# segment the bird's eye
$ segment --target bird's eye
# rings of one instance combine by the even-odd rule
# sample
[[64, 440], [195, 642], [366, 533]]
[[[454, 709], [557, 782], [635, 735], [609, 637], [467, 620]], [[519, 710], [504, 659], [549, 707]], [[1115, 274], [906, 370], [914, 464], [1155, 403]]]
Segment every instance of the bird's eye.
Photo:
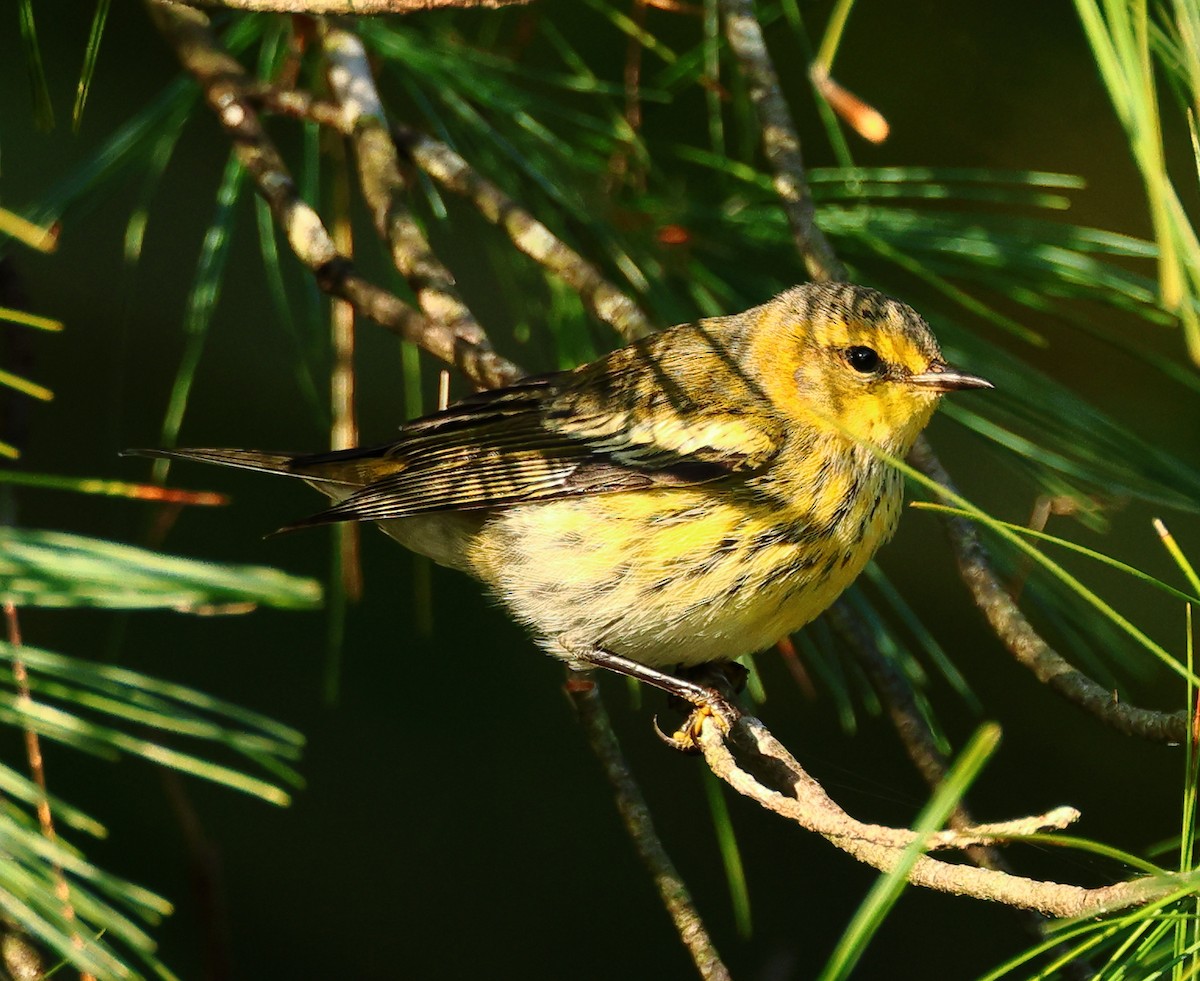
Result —
[[846, 353], [847, 359], [851, 367], [861, 373], [870, 373], [875, 371], [880, 367], [881, 361], [880, 357], [874, 349], [866, 346], [851, 346]]

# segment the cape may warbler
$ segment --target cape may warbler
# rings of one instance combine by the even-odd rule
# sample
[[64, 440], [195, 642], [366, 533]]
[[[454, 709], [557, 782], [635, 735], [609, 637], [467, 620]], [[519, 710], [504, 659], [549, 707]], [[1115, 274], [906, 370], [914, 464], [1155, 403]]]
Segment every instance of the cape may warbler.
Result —
[[[847, 284], [799, 286], [745, 313], [684, 324], [635, 342], [587, 365], [484, 392], [403, 426], [398, 439], [386, 445], [307, 455], [216, 449], [153, 451], [156, 455], [192, 459], [304, 478], [334, 500], [334, 505], [300, 525], [351, 520], [378, 522], [386, 533], [416, 552], [482, 580], [548, 651], [581, 666], [601, 664], [679, 692], [665, 673], [674, 667], [722, 661], [765, 648], [813, 619], [833, 602], [896, 528], [902, 501], [902, 477], [876, 450], [903, 458], [946, 391], [992, 386], [946, 365], [926, 323], [912, 308], [872, 290]], [[685, 683], [681, 693], [697, 704], [706, 700]]]

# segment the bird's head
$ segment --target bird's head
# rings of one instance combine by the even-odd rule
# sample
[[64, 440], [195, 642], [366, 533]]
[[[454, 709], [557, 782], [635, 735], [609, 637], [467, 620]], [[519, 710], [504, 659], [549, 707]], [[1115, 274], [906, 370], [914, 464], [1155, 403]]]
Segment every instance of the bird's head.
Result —
[[796, 424], [835, 431], [904, 456], [936, 407], [942, 394], [961, 389], [994, 387], [987, 381], [947, 365], [925, 320], [909, 306], [873, 290], [849, 284], [809, 284], [791, 289], [753, 312], [758, 318], [749, 333], [749, 357], [772, 403]]

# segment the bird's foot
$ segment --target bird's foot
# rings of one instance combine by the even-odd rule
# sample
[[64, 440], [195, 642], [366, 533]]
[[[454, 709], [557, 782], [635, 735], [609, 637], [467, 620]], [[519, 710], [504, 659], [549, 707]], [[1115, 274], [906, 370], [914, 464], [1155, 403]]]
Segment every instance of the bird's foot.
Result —
[[671, 674], [598, 648], [571, 651], [572, 660], [581, 668], [598, 667], [608, 669], [662, 689], [689, 712], [684, 725], [669, 737], [655, 724], [656, 731], [667, 744], [683, 752], [700, 752], [699, 739], [706, 722], [711, 719], [723, 737], [729, 733], [742, 714], [734, 703], [737, 692], [744, 686], [748, 673], [744, 667], [732, 662], [720, 662], [700, 665]]
[[678, 729], [669, 735], [659, 726], [657, 717], [655, 717], [654, 726], [656, 733], [667, 746], [685, 754], [694, 755], [701, 753], [700, 739], [705, 723], [711, 719], [723, 737], [729, 733], [743, 713], [713, 688], [711, 701], [705, 704], [695, 706]]
[[682, 725], [673, 733], [669, 735], [662, 731], [655, 719], [655, 730], [664, 743], [681, 752], [695, 754], [701, 751], [699, 740], [706, 721], [711, 719], [722, 736], [727, 735], [742, 714], [735, 704], [735, 697], [744, 689], [748, 676], [748, 669], [735, 662], [714, 662], [691, 668], [680, 668], [674, 675], [690, 685], [688, 691], [671, 693], [670, 701], [673, 707], [683, 710], [690, 709]]

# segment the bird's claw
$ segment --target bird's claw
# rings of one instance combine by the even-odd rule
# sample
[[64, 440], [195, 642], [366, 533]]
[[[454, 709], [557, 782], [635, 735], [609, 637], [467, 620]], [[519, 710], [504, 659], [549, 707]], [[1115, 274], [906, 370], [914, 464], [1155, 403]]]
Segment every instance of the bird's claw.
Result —
[[701, 752], [700, 738], [706, 721], [711, 720], [718, 730], [722, 737], [727, 736], [742, 714], [735, 706], [716, 690], [710, 690], [708, 698], [704, 701], [696, 704], [683, 723], [675, 732], [669, 735], [662, 730], [658, 723], [657, 715], [654, 719], [654, 726], [656, 733], [665, 744], [678, 751], [692, 756]]
[[698, 732], [692, 725], [692, 718], [702, 709], [697, 709], [688, 718], [682, 726], [672, 734], [668, 734], [660, 727], [657, 714], [652, 721], [655, 733], [664, 744], [677, 751], [689, 755], [698, 755], [701, 751], [697, 740]]

